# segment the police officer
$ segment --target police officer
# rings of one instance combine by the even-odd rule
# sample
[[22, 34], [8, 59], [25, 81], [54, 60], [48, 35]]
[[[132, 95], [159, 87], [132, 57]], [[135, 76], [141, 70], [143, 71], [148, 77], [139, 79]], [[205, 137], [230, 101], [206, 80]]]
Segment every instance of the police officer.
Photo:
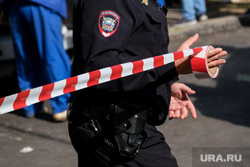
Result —
[[[71, 66], [70, 59], [63, 47], [62, 22], [62, 18], [67, 18], [66, 0], [60, 0], [46, 1], [44, 0], [3, 0], [1, 4], [2, 9], [4, 10], [8, 17], [11, 31], [12, 32], [15, 55], [18, 82], [20, 90], [26, 90], [46, 84], [55, 82], [70, 77], [71, 73]], [[66, 94], [49, 100], [53, 111], [53, 117], [55, 121], [66, 121], [66, 111], [70, 94]], [[23, 109], [26, 117], [34, 117], [42, 108], [42, 103], [37, 103], [37, 104], [28, 106]]]
[[[187, 57], [174, 63], [134, 75], [95, 86], [76, 92], [72, 93], [70, 103], [68, 108], [69, 132], [72, 143], [78, 155], [78, 159], [79, 167], [129, 166], [133, 167], [142, 166], [158, 167], [177, 166], [177, 162], [163, 136], [154, 126], [164, 124], [169, 112], [169, 118], [179, 118], [184, 119], [187, 115], [188, 108], [195, 119], [196, 113], [194, 106], [187, 96], [196, 93], [185, 85], [174, 82], [178, 80], [178, 73], [191, 73], [190, 61]], [[166, 17], [167, 9], [162, 5], [153, 0], [105, 0], [101, 1], [95, 0], [76, 0], [74, 6], [73, 18], [75, 58], [73, 64], [73, 75], [77, 75], [83, 73], [114, 65], [146, 58], [166, 53], [169, 41]], [[216, 60], [227, 53], [218, 47], [210, 52], [209, 57], [210, 66], [214, 66], [225, 63], [224, 59]], [[181, 45], [178, 50], [188, 49], [198, 38], [198, 34], [196, 34]]]

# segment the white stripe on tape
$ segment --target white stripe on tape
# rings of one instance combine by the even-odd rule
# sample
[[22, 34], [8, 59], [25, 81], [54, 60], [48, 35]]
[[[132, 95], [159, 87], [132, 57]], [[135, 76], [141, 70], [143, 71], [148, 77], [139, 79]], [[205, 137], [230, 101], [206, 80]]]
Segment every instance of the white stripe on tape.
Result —
[[78, 75], [77, 77], [78, 81], [76, 85], [75, 86], [75, 90], [79, 90], [87, 87], [87, 83], [89, 79], [90, 78], [89, 73], [85, 73], [85, 74]]
[[130, 62], [128, 63], [121, 64], [121, 65], [123, 69], [121, 77], [125, 77], [133, 74], [133, 65], [134, 67], [133, 63]]
[[103, 83], [111, 80], [110, 79], [110, 78], [112, 74], [112, 70], [109, 66], [109, 68], [105, 68], [100, 70], [101, 76], [99, 80], [99, 83]]
[[36, 87], [38, 88], [31, 89], [30, 92], [29, 96], [27, 97], [26, 104], [28, 106], [33, 104], [37, 102], [38, 100], [39, 102], [39, 95], [41, 94], [42, 88], [43, 87]]
[[147, 70], [155, 68], [154, 67], [154, 59], [152, 58], [147, 59], [143, 60], [144, 64], [143, 67], [143, 71], [147, 71]]
[[61, 95], [65, 93], [63, 91], [64, 89], [65, 85], [66, 87], [66, 80], [62, 80], [62, 81], [55, 82], [54, 87], [54, 88], [51, 93], [51, 97], [56, 97]]
[[13, 111], [14, 109], [13, 104], [13, 100], [14, 102], [17, 96], [17, 94], [15, 94], [13, 95], [7, 96], [4, 100], [1, 106], [0, 111], [1, 114], [7, 113], [9, 111]]
[[164, 64], [168, 64], [174, 61], [174, 54], [172, 53], [168, 54], [164, 54], [163, 57], [164, 55]]

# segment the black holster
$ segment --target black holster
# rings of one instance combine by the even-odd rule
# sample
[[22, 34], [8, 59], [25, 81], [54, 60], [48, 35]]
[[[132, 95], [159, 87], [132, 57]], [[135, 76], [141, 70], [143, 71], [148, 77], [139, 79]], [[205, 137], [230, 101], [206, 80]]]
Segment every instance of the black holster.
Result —
[[[101, 107], [102, 112], [94, 112], [99, 108], [95, 106], [93, 111], [91, 107], [89, 107], [88, 111], [84, 110], [81, 114], [72, 119], [72, 111], [75, 112], [72, 108], [73, 106], [69, 107], [72, 109], [68, 116], [70, 122], [80, 125], [85, 122], [85, 127], [89, 127], [93, 133], [90, 133], [89, 130], [85, 128], [88, 132], [84, 135], [97, 152], [99, 151], [103, 152], [108, 153], [116, 158], [125, 160], [129, 160], [135, 158], [139, 151], [142, 145], [146, 138], [146, 134], [144, 130], [147, 120], [147, 115], [149, 110], [136, 106], [126, 106], [118, 107], [118, 105], [111, 104], [107, 108], [107, 112]], [[79, 127], [83, 129], [83, 126]]]
[[142, 112], [137, 113], [130, 118], [126, 120], [120, 124], [114, 126], [114, 135], [117, 146], [118, 151], [121, 156], [133, 158], [137, 155], [144, 141], [146, 136], [143, 132], [146, 124], [148, 111], [146, 110], [140, 111]]

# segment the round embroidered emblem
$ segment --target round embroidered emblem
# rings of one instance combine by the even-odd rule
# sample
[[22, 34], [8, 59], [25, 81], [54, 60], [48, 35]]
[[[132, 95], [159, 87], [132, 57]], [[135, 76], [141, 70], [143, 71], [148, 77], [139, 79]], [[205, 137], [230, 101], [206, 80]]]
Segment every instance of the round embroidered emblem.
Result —
[[99, 26], [100, 33], [105, 37], [108, 37], [114, 34], [116, 31], [119, 25], [120, 20], [120, 16], [116, 13], [110, 10], [105, 10], [107, 11], [103, 11], [100, 13], [98, 26]]

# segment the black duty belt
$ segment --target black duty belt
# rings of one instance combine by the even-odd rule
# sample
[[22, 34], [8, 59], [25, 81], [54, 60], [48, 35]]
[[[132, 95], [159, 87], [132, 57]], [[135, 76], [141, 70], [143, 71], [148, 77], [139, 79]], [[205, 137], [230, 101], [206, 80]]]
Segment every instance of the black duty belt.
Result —
[[82, 114], [87, 114], [92, 118], [98, 120], [102, 122], [104, 121], [108, 121], [109, 120], [111, 115], [113, 114], [111, 113], [118, 113], [123, 111], [126, 110], [122, 108], [115, 104], [109, 104], [107, 105], [100, 106], [96, 105], [87, 105], [84, 109]]
[[[89, 117], [92, 119], [97, 120], [104, 123], [112, 119], [113, 114], [119, 115], [119, 117], [115, 119], [117, 123], [120, 123], [124, 121], [124, 119], [127, 119], [139, 112], [146, 109], [145, 108], [145, 107], [129, 103], [116, 104], [112, 104], [92, 105], [84, 105], [78, 104], [70, 103], [68, 109], [68, 118], [69, 122], [80, 123], [87, 121], [89, 121]], [[127, 112], [123, 112], [126, 111], [127, 109]], [[82, 106], [77, 106], [80, 105]]]

